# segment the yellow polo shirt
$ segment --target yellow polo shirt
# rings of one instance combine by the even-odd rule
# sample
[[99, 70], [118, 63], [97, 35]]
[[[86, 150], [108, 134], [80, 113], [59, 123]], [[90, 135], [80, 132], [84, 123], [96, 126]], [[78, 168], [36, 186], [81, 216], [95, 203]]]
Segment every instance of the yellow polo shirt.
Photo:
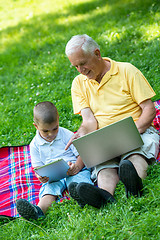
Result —
[[89, 79], [85, 76], [81, 74], [76, 77], [73, 81], [71, 90], [74, 113], [76, 114], [80, 114], [82, 109], [89, 107], [92, 111], [99, 124], [99, 128], [106, 126], [129, 116], [132, 116], [135, 122], [140, 117], [141, 113], [141, 109], [139, 106], [140, 103], [155, 96], [155, 93], [146, 79], [140, 71], [130, 63], [121, 62], [117, 62], [112, 60], [108, 58], [103, 58], [111, 62], [111, 67], [109, 71], [105, 74], [100, 83], [93, 79]]

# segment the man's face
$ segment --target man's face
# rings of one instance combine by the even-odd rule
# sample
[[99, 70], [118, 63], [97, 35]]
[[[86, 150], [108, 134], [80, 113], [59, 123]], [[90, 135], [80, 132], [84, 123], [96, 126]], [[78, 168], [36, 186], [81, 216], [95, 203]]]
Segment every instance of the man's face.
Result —
[[100, 52], [97, 48], [95, 51], [94, 55], [89, 54], [84, 52], [80, 49], [74, 53], [72, 54], [68, 57], [70, 62], [71, 62], [72, 66], [77, 67], [75, 68], [79, 71], [78, 72], [86, 76], [90, 79], [95, 79], [96, 81], [97, 77], [101, 74], [101, 65], [100, 63], [101, 59]]
[[49, 142], [52, 142], [56, 137], [58, 133], [59, 125], [59, 120], [56, 120], [58, 121], [48, 124], [49, 123], [44, 123], [40, 122], [38, 125], [34, 124], [34, 125], [39, 132], [40, 136], [44, 139]]

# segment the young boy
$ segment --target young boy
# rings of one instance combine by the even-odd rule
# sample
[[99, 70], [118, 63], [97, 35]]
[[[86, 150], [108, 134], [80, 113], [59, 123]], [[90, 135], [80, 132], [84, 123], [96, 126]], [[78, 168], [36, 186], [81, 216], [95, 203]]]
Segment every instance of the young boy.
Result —
[[23, 217], [27, 219], [37, 219], [45, 216], [46, 211], [57, 198], [57, 196], [62, 196], [62, 192], [68, 187], [70, 183], [77, 184], [81, 182], [84, 182], [92, 184], [90, 177], [90, 170], [84, 167], [84, 165], [76, 149], [73, 144], [65, 151], [65, 147], [67, 143], [73, 134], [72, 132], [62, 127], [59, 127], [59, 116], [56, 108], [53, 103], [47, 101], [45, 102], [41, 102], [36, 105], [33, 112], [34, 118], [34, 123], [33, 123], [37, 130], [36, 135], [31, 142], [30, 146], [31, 160], [33, 168], [39, 167], [49, 163], [55, 158], [63, 158], [67, 162], [70, 167], [68, 171], [68, 177], [59, 181], [50, 183], [48, 182], [49, 178], [40, 176], [36, 174], [37, 178], [43, 183], [39, 195], [39, 201], [38, 206], [31, 204], [27, 200], [23, 199], [19, 199], [16, 204], [18, 213]]

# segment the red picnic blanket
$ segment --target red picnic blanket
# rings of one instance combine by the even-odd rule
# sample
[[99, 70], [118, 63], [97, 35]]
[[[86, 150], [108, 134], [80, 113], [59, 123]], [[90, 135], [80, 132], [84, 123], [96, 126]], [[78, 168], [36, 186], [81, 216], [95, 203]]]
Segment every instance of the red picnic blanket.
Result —
[[[14, 147], [13, 146], [0, 148], [0, 215], [3, 215], [11, 217], [19, 217], [16, 208], [16, 200], [20, 198], [24, 198], [34, 204], [37, 204], [39, 200], [39, 191], [41, 184], [36, 177], [32, 169], [31, 165], [31, 161], [29, 145], [24, 146], [20, 146]], [[160, 133], [160, 100], [155, 102], [156, 112], [156, 117], [154, 120], [154, 125]], [[63, 198], [59, 199], [59, 201], [63, 201], [63, 199], [70, 199], [66, 191], [63, 194]], [[160, 151], [156, 161], [160, 161]]]
[[[29, 145], [24, 145], [26, 146], [6, 147], [0, 148], [0, 215], [3, 215], [11, 217], [19, 217], [16, 208], [16, 201], [20, 198], [25, 199], [34, 204], [38, 204], [39, 198], [39, 190], [41, 186], [40, 182], [37, 178], [32, 168], [31, 163], [30, 150]], [[61, 202], [65, 199], [69, 199], [69, 196], [66, 190], [63, 193], [63, 197], [57, 200]]]

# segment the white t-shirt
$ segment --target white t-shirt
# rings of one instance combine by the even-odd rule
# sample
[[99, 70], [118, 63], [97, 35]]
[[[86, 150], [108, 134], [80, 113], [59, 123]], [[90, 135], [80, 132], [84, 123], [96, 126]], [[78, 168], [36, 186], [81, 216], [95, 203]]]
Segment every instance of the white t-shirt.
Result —
[[71, 144], [69, 148], [65, 150], [66, 145], [70, 139], [73, 135], [73, 132], [69, 131], [69, 130], [62, 127], [59, 127], [58, 133], [56, 137], [52, 142], [48, 142], [41, 137], [38, 130], [37, 131], [35, 136], [31, 142], [30, 145], [30, 149], [31, 157], [32, 167], [42, 166], [51, 162], [52, 162], [52, 159], [61, 158], [63, 158], [66, 162], [70, 161], [72, 162], [76, 162], [77, 157], [79, 154], [73, 144]]

